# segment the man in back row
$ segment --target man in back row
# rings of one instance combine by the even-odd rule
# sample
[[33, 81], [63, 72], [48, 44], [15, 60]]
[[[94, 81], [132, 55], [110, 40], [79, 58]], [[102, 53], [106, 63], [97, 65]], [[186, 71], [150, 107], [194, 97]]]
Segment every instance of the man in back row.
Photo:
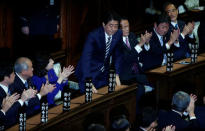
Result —
[[175, 30], [179, 29], [180, 33], [179, 38], [178, 36], [177, 42], [181, 43], [180, 44], [180, 47], [175, 50], [175, 60], [176, 60], [188, 57], [190, 56], [189, 44], [193, 44], [195, 43], [195, 39], [193, 34], [192, 32], [194, 28], [194, 22], [190, 22], [186, 25], [184, 21], [180, 20], [178, 20], [178, 11], [177, 6], [170, 2], [166, 2], [164, 5], [164, 10], [169, 17], [170, 18], [169, 27], [168, 35], [170, 35], [173, 30]]

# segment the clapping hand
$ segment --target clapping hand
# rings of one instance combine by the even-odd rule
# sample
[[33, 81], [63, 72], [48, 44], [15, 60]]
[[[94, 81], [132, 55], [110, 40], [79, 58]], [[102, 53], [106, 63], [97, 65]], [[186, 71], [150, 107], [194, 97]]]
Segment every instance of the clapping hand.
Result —
[[64, 80], [67, 80], [67, 76], [68, 77], [72, 74], [74, 73], [74, 67], [71, 65], [67, 66], [69, 67], [64, 67], [63, 70], [60, 74], [57, 82], [60, 83]]
[[2, 110], [5, 112], [7, 112], [10, 107], [19, 99], [20, 95], [16, 93], [12, 94], [14, 95], [8, 96], [7, 97], [3, 99], [2, 106]]

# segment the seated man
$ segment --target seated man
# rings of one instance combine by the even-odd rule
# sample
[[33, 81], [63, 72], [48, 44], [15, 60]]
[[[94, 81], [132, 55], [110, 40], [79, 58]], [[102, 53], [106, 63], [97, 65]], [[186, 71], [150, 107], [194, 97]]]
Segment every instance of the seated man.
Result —
[[[4, 112], [5, 116], [4, 122], [3, 122], [6, 128], [11, 125], [14, 124], [17, 118], [16, 117], [21, 106], [22, 108], [23, 104], [23, 103], [29, 99], [33, 98], [36, 94], [36, 91], [32, 89], [24, 90], [22, 94], [19, 94], [15, 93], [12, 95], [11, 96], [10, 91], [8, 87], [8, 86], [14, 82], [14, 80], [15, 74], [13, 70], [13, 66], [8, 62], [5, 62], [4, 60], [4, 62], [0, 64], [0, 104], [1, 106], [3, 102], [4, 104], [4, 99], [8, 100], [9, 98], [10, 102], [14, 102], [14, 103], [11, 107], [7, 112], [6, 115], [4, 110], [1, 111]], [[19, 98], [20, 96], [20, 100]]]
[[170, 18], [171, 21], [169, 23], [169, 29], [168, 34], [170, 35], [173, 30], [175, 30], [179, 29], [180, 31], [180, 33], [179, 37], [176, 42], [178, 43], [178, 42], [180, 43], [180, 47], [175, 50], [174, 55], [175, 55], [174, 60], [177, 60], [185, 58], [190, 56], [190, 50], [188, 44], [193, 44], [195, 43], [195, 39], [193, 33], [192, 34], [194, 27], [194, 22], [189, 22], [186, 26], [185, 22], [177, 19], [178, 17], [178, 11], [177, 6], [172, 3], [168, 2], [164, 4], [164, 10]]
[[[172, 108], [170, 111], [166, 112], [160, 112], [159, 115], [159, 119], [158, 124], [160, 129], [164, 128], [166, 126], [171, 124], [176, 126], [176, 130], [197, 130], [199, 127], [199, 123], [195, 115], [194, 109], [195, 111], [195, 105], [194, 105], [197, 98], [196, 96], [192, 94], [190, 95], [182, 91], [177, 91], [179, 92], [175, 93], [172, 99]], [[186, 111], [188, 113], [189, 117], [189, 121], [187, 121], [182, 118], [183, 114]]]
[[152, 36], [149, 42], [149, 44], [145, 44], [140, 58], [143, 64], [143, 70], [146, 70], [158, 67], [166, 64], [167, 59], [166, 52], [172, 47], [174, 51], [176, 47], [177, 49], [179, 45], [178, 43], [174, 44], [179, 35], [179, 30], [174, 30], [171, 34], [169, 38], [167, 38], [167, 34], [169, 27], [169, 20], [167, 16], [165, 15], [160, 15], [154, 24], [154, 27], [152, 32]]
[[[9, 89], [12, 95], [13, 94], [15, 93], [22, 94], [24, 90], [28, 90], [29, 89], [33, 86], [29, 79], [33, 76], [33, 70], [32, 63], [30, 59], [26, 57], [21, 57], [17, 59], [14, 66], [15, 74], [14, 82], [13, 82], [9, 85]], [[47, 84], [42, 84], [40, 91], [34, 98], [30, 99], [28, 100], [30, 101], [25, 102], [26, 108], [26, 112], [27, 116], [29, 116], [35, 113], [36, 110], [34, 108], [35, 106], [40, 105], [40, 101], [42, 97], [47, 95], [47, 94], [51, 92], [55, 89], [55, 85], [50, 84], [46, 83]]]
[[157, 121], [158, 117], [158, 112], [152, 108], [150, 107], [144, 107], [144, 109], [143, 109], [139, 123], [136, 124], [139, 124], [139, 131], [147, 131], [156, 129], [157, 125], [158, 125]]

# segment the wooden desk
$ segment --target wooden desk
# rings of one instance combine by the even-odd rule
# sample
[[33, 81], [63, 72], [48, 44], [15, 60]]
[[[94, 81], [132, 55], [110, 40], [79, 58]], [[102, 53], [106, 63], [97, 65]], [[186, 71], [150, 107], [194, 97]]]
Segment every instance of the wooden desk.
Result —
[[[173, 66], [173, 71], [169, 72], [166, 72], [166, 66], [159, 67], [155, 69], [153, 69], [147, 72], [146, 73], [149, 80], [156, 88], [156, 103], [158, 107], [170, 105], [171, 99], [174, 93], [179, 90], [183, 90], [189, 93], [191, 93], [189, 92], [195, 93], [200, 97], [202, 97], [205, 92], [204, 88], [205, 86], [205, 57], [203, 56], [198, 56], [197, 61], [197, 63], [193, 64], [180, 64], [181, 61], [183, 61], [190, 62], [190, 58], [189, 58], [182, 60], [175, 62]], [[188, 89], [185, 89], [187, 88], [182, 86], [188, 85], [186, 84], [190, 83], [196, 87], [193, 91]], [[163, 102], [167, 104], [168, 105], [163, 105]]]
[[[98, 90], [98, 94], [93, 94], [93, 101], [90, 103], [84, 103], [85, 95], [76, 98], [71, 100], [71, 110], [68, 112], [62, 112], [62, 104], [52, 108], [48, 110], [48, 123], [44, 124], [40, 124], [40, 114], [38, 114], [32, 117], [26, 121], [27, 123], [27, 130], [69, 130], [74, 131], [72, 130], [79, 131], [84, 130], [84, 124], [89, 121], [89, 117], [93, 114], [102, 114], [100, 115], [98, 116], [103, 116], [105, 118], [99, 118], [97, 119], [102, 119], [103, 123], [107, 129], [108, 130], [109, 130], [110, 122], [110, 111], [116, 107], [121, 106], [125, 107], [127, 110], [129, 114], [128, 113], [128, 118], [132, 125], [133, 124], [134, 124], [136, 120], [135, 116], [136, 108], [136, 85], [134, 85], [127, 87], [128, 86], [123, 86], [117, 87], [115, 92], [108, 94], [108, 87], [105, 87]], [[18, 125], [14, 126], [7, 130], [10, 131], [18, 130]]]

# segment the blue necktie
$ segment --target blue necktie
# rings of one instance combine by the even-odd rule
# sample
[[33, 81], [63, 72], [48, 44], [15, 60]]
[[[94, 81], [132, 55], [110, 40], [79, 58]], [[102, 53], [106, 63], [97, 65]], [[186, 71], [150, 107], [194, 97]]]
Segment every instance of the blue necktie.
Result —
[[178, 28], [178, 24], [176, 24], [174, 28], [175, 28], [176, 31]]
[[11, 93], [10, 90], [8, 88], [8, 94], [10, 97]]
[[26, 80], [25, 85], [26, 89], [28, 89], [28, 82]]
[[162, 48], [163, 46], [163, 36], [160, 36], [160, 42]]

